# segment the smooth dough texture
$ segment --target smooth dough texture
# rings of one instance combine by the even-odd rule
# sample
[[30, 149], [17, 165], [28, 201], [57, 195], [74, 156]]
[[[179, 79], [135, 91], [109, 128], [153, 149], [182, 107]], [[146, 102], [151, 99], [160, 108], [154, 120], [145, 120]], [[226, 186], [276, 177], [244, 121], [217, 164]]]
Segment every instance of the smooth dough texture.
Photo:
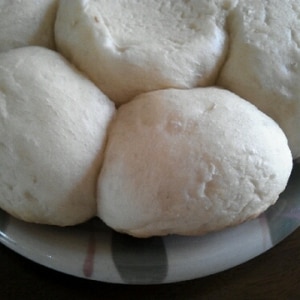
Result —
[[102, 91], [118, 104], [127, 102], [137, 95], [143, 92], [173, 87], [178, 88], [189, 88], [214, 84], [218, 73], [227, 53], [228, 39], [225, 28], [225, 21], [228, 13], [234, 6], [237, 0], [193, 0], [189, 1], [181, 0], [161, 1], [135, 0], [131, 1], [123, 0], [118, 1], [102, 0], [60, 0], [55, 28], [57, 48], [64, 55], [91, 78]]
[[103, 151], [108, 125], [115, 112], [114, 104], [92, 83], [56, 52], [40, 47], [26, 47], [12, 50], [0, 54], [0, 207], [15, 217], [30, 222], [50, 224], [65, 226], [80, 223], [96, 215], [96, 182], [103, 156]]
[[138, 96], [132, 101], [120, 107], [109, 131], [108, 144], [105, 151], [103, 167], [100, 174], [98, 185], [98, 216], [107, 224], [116, 230], [140, 237], [146, 237], [154, 235], [179, 234], [187, 235], [202, 234], [240, 223], [261, 213], [276, 201], [280, 193], [284, 190], [292, 168], [292, 159], [285, 135], [276, 123], [251, 104], [228, 91], [215, 88], [198, 88], [189, 90], [168, 90], [151, 92]]
[[0, 52], [25, 46], [35, 45], [53, 49], [55, 48], [54, 35], [54, 26], [57, 9], [58, 0], [0, 0]]
[[254, 104], [278, 123], [286, 134], [294, 158], [300, 157], [300, 136], [299, 132], [300, 126], [300, 54], [300, 0], [294, 0], [282, 1], [278, 0], [266, 1], [240, 0], [228, 19], [228, 29], [231, 37], [229, 55], [218, 81], [219, 85], [232, 91]]

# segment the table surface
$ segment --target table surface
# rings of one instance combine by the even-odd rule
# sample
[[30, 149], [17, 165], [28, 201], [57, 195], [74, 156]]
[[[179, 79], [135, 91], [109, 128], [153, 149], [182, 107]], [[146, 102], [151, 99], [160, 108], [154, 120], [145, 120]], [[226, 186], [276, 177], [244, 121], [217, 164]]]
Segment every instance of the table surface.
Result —
[[103, 283], [77, 278], [48, 269], [26, 259], [0, 244], [0, 299], [85, 299], [156, 299], [172, 300], [181, 299], [300, 299], [300, 227], [286, 239], [265, 253], [241, 265], [226, 271], [203, 278], [182, 282], [170, 284], [145, 286], [123, 285]]

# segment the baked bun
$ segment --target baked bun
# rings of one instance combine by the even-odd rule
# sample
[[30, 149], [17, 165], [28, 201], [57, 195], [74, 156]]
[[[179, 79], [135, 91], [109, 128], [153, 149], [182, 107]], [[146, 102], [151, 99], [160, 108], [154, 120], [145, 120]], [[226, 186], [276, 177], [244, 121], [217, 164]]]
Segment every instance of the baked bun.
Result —
[[235, 0], [215, 0], [211, 1], [201, 0], [181, 1], [175, 0], [168, 1], [152, 0], [115, 1], [105, 0], [92, 1], [88, 0], [60, 0], [55, 28], [57, 48], [64, 55], [91, 78], [102, 91], [118, 104], [125, 103], [138, 94], [148, 91], [172, 87], [179, 88], [213, 85], [227, 52], [228, 39], [224, 26], [227, 13], [235, 3]]
[[218, 84], [232, 91], [251, 102], [277, 122], [286, 134], [294, 158], [300, 157], [300, 136], [299, 132], [300, 126], [300, 50], [300, 2], [295, 0], [285, 1], [276, 0], [268, 1], [241, 0], [232, 12], [228, 22], [228, 27], [231, 39], [229, 55], [221, 74]]
[[32, 45], [42, 46], [48, 48], [53, 49], [55, 48], [54, 35], [54, 26], [57, 8], [57, 0], [36, 0], [32, 1], [26, 0], [0, 0], [0, 52], [9, 50], [15, 48]]
[[115, 118], [110, 127], [105, 156], [98, 183], [98, 216], [108, 225], [118, 231], [141, 237], [170, 234], [197, 235], [235, 225], [259, 215], [275, 202], [287, 183], [292, 167], [292, 159], [285, 135], [276, 123], [251, 104], [232, 93], [218, 88], [199, 88], [187, 90], [178, 90], [174, 89], [151, 92], [140, 95], [130, 102], [120, 107]]
[[27, 47], [12, 50], [0, 54], [0, 160], [1, 167], [0, 182], [0, 207], [15, 217], [30, 222], [59, 225], [63, 226], [76, 224], [85, 221], [96, 214], [96, 201], [95, 194], [97, 177], [102, 160], [103, 149], [107, 131], [107, 127], [115, 111], [113, 103], [99, 91], [97, 87], [74, 68], [60, 55], [53, 51], [38, 47]]

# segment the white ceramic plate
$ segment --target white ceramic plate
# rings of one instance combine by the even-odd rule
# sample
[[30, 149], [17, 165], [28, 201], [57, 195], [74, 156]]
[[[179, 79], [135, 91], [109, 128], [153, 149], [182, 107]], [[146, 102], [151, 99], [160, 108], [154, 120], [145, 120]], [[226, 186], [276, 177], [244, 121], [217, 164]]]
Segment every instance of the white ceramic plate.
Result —
[[272, 247], [294, 231], [300, 224], [300, 164], [296, 162], [287, 188], [275, 205], [258, 218], [235, 227], [200, 237], [192, 237], [170, 236], [162, 238], [138, 239], [117, 233], [108, 228], [99, 219], [94, 219], [84, 224], [78, 226], [67, 228], [29, 224], [16, 220], [0, 210], [0, 241], [9, 248], [33, 261], [53, 269], [76, 276], [94, 280], [117, 283], [148, 284], [173, 282], [202, 277], [222, 271], [240, 264], [264, 252]]

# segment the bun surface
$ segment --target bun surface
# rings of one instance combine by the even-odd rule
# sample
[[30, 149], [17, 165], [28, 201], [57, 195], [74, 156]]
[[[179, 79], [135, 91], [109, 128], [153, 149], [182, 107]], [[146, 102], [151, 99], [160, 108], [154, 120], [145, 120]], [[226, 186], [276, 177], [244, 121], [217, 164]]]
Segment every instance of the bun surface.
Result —
[[41, 46], [52, 49], [55, 49], [54, 34], [54, 26], [56, 15], [58, 0], [36, 0], [32, 1], [26, 0], [0, 0], [0, 53], [11, 49], [32, 45]]
[[224, 26], [227, 13], [234, 5], [236, 1], [232, 0], [215, 0], [211, 1], [201, 0], [185, 1], [181, 0], [161, 1], [157, 0], [149, 1], [128, 1], [122, 0], [118, 1], [102, 0], [97, 1], [83, 0], [61, 0], [55, 27], [57, 45], [60, 52], [91, 78], [102, 91], [118, 104], [128, 102], [133, 97], [143, 92], [173, 87], [178, 88], [189, 88], [214, 84], [217, 75], [227, 53], [228, 39]]
[[228, 19], [228, 29], [230, 33], [230, 49], [225, 65], [220, 74], [218, 85], [230, 90], [252, 103], [276, 121], [286, 134], [294, 158], [300, 157], [300, 136], [299, 132], [300, 126], [300, 50], [300, 0], [278, 1], [280, 0], [264, 1], [240, 0]]
[[98, 216], [107, 224], [116, 230], [140, 237], [171, 234], [196, 235], [225, 228], [255, 217], [264, 211], [277, 200], [279, 194], [284, 190], [292, 168], [292, 159], [285, 135], [275, 122], [248, 102], [228, 91], [216, 88], [199, 88], [188, 90], [177, 90], [173, 89], [142, 94], [129, 103], [122, 105], [110, 127], [104, 161], [98, 183]]
[[88, 80], [56, 52], [38, 47], [27, 47], [12, 50], [0, 54], [0, 160], [1, 167], [0, 182], [0, 207], [15, 217], [30, 222], [51, 224], [64, 226], [80, 223], [96, 215], [96, 182], [102, 160], [102, 154], [106, 137], [107, 127], [115, 111], [113, 103], [99, 91], [97, 87]]

